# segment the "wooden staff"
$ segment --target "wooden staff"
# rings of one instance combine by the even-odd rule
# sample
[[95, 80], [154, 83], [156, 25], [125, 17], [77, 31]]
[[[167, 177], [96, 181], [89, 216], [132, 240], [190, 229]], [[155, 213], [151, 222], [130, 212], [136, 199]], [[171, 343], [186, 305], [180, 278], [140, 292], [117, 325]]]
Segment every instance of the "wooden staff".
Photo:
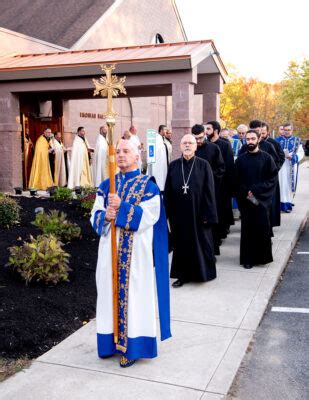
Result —
[[[112, 71], [115, 69], [115, 65], [102, 65], [101, 68], [107, 74], [98, 80], [92, 79], [95, 86], [94, 96], [99, 95], [103, 97], [107, 97], [107, 111], [104, 115], [108, 129], [109, 153], [109, 167], [110, 189], [110, 193], [116, 193], [115, 176], [116, 169], [115, 148], [113, 139], [116, 114], [113, 109], [112, 98], [118, 96], [119, 92], [126, 94], [126, 91], [124, 87], [125, 77], [120, 78], [118, 79], [116, 75], [112, 75]], [[113, 293], [113, 314], [114, 336], [114, 342], [118, 344], [118, 268], [117, 253], [116, 230], [114, 219], [111, 222], [111, 239], [112, 261], [112, 271]]]

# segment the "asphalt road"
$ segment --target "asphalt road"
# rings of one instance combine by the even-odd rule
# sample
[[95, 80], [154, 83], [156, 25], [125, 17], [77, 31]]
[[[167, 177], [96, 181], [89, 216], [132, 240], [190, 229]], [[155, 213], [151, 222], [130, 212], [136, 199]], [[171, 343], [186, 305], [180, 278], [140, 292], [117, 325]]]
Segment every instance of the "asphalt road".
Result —
[[266, 313], [256, 333], [255, 338], [247, 352], [237, 376], [230, 391], [228, 399], [247, 400], [309, 400], [309, 221], [306, 227], [294, 250], [281, 281], [272, 298]]

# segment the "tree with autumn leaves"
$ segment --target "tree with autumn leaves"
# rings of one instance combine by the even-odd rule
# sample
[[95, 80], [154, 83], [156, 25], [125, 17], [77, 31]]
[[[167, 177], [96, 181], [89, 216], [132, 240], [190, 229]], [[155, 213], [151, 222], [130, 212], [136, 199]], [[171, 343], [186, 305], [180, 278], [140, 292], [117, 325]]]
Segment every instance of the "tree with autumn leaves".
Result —
[[309, 60], [305, 60], [301, 63], [292, 61], [289, 65], [285, 78], [280, 83], [272, 84], [263, 82], [256, 79], [249, 79], [238, 75], [232, 67], [227, 82], [224, 87], [224, 91], [221, 97], [221, 119], [222, 125], [230, 128], [234, 128], [243, 123], [247, 124], [251, 119], [260, 119], [269, 123], [272, 129], [277, 130], [278, 126], [287, 122], [293, 122], [295, 132], [305, 138], [309, 137]]

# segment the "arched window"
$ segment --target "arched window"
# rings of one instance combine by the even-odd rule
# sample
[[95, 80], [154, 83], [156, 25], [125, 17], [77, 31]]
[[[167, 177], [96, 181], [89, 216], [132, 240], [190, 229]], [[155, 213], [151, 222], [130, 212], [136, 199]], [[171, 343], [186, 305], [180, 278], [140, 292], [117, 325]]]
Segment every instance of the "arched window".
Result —
[[158, 33], [157, 32], [153, 38], [152, 42], [153, 44], [157, 44], [164, 43], [164, 40], [161, 34]]
[[164, 43], [164, 40], [161, 34], [157, 33], [156, 36], [156, 44], [163, 43]]

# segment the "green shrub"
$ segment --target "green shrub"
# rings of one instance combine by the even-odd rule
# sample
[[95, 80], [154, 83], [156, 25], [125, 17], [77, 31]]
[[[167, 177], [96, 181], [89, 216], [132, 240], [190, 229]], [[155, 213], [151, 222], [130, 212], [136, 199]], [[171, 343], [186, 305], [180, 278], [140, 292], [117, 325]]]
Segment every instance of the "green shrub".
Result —
[[0, 227], [10, 228], [11, 227], [15, 224], [17, 224], [20, 220], [20, 211], [21, 207], [18, 204], [16, 200], [5, 195], [1, 195], [0, 198]]
[[89, 211], [91, 211], [93, 207], [95, 201], [96, 195], [94, 194], [90, 194], [81, 200], [81, 207], [86, 210]]
[[57, 188], [56, 188], [52, 196], [55, 201], [71, 201], [73, 198], [73, 192], [71, 189], [63, 187], [59, 187]]
[[30, 281], [41, 282], [47, 284], [56, 284], [62, 281], [69, 281], [68, 277], [70, 269], [68, 263], [70, 255], [62, 249], [62, 244], [54, 235], [41, 235], [36, 238], [30, 237], [30, 242], [25, 242], [20, 246], [14, 246], [9, 248], [10, 254], [9, 261], [6, 265], [13, 267], [21, 276], [25, 280], [27, 285]]
[[66, 218], [68, 216], [64, 213], [56, 210], [51, 210], [48, 214], [44, 213], [38, 213], [36, 216], [35, 221], [32, 222], [32, 224], [39, 228], [44, 234], [52, 234], [62, 240], [66, 242], [71, 240], [75, 238], [79, 238], [81, 234], [81, 228], [77, 224], [69, 222]]
[[82, 189], [82, 194], [78, 195], [77, 198], [80, 202], [80, 207], [88, 211], [91, 211], [93, 207], [95, 201], [97, 189], [92, 187], [86, 187]]

